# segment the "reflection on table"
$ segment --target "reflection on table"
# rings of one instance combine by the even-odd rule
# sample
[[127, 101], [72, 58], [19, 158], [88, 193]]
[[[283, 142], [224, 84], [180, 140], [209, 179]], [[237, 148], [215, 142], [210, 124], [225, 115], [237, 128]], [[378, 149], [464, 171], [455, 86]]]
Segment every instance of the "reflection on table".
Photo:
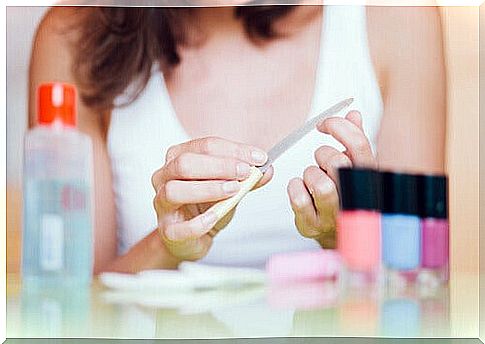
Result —
[[450, 335], [449, 292], [447, 287], [427, 288], [413, 285], [402, 288], [386, 288], [369, 285], [346, 287], [336, 280], [318, 281], [277, 285], [257, 285], [240, 288], [229, 288], [188, 291], [175, 291], [125, 292], [109, 290], [96, 281], [90, 290], [54, 291], [25, 290], [16, 276], [9, 276], [7, 286], [7, 337], [111, 337], [134, 338], [195, 338], [226, 337], [293, 336], [350, 336], [445, 337]]

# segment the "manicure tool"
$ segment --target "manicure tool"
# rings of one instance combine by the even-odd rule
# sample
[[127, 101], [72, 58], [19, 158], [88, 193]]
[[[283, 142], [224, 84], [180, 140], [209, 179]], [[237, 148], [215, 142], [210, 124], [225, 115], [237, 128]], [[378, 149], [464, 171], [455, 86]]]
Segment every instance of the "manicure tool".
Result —
[[[309, 120], [302, 126], [292, 132], [274, 146], [268, 152], [268, 160], [263, 166], [257, 167], [251, 167], [250, 174], [248, 178], [241, 182], [239, 192], [232, 197], [219, 202], [213, 205], [208, 211], [213, 211], [216, 215], [218, 220], [222, 219], [225, 215], [231, 211], [242, 199], [261, 179], [263, 175], [274, 162], [278, 158], [307, 134], [316, 127], [317, 124], [325, 118], [336, 114], [348, 106], [353, 102], [353, 98], [349, 98], [340, 102]], [[211, 231], [210, 233], [212, 236], [216, 234]]]

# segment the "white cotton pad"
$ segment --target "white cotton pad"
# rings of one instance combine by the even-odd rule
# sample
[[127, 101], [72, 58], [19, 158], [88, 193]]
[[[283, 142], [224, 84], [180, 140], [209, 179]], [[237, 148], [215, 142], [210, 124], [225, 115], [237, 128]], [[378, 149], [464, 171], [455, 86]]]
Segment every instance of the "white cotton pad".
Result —
[[211, 266], [190, 262], [185, 262], [180, 265], [179, 270], [148, 270], [135, 274], [111, 273], [104, 273], [99, 276], [100, 283], [109, 288], [127, 291], [168, 290], [176, 290], [207, 289], [231, 287], [239, 287], [249, 285], [264, 284], [266, 279], [265, 271], [254, 269], [221, 267]]
[[341, 266], [340, 257], [336, 250], [317, 250], [313, 251], [296, 252], [273, 255], [268, 261], [266, 267], [266, 272], [271, 283], [279, 283], [297, 281], [303, 281], [325, 279], [332, 279], [338, 276]]
[[179, 266], [179, 270], [183, 273], [191, 277], [196, 285], [201, 288], [233, 287], [258, 284], [264, 284], [266, 280], [266, 273], [262, 270], [249, 268], [229, 267], [213, 266], [191, 262], [184, 262]]
[[156, 272], [144, 273], [133, 275], [134, 274], [111, 273], [104, 273], [99, 276], [99, 279], [103, 285], [109, 288], [128, 291], [133, 291], [137, 290], [144, 291], [156, 289], [157, 290], [169, 289], [184, 290], [195, 288], [193, 280], [177, 271], [167, 270], [157, 270]]

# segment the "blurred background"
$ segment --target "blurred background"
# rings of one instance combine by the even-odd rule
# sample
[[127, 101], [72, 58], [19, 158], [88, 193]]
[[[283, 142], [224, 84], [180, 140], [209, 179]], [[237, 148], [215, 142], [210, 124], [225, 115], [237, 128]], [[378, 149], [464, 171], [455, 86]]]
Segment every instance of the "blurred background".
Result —
[[[450, 297], [453, 328], [452, 336], [469, 337], [478, 337], [478, 307], [479, 195], [478, 181], [479, 141], [479, 7], [441, 7], [446, 54], [448, 97], [447, 171], [450, 178], [451, 266]], [[21, 240], [21, 195], [23, 135], [27, 127], [28, 67], [31, 46], [36, 27], [47, 9], [43, 7], [7, 7], [7, 207], [7, 273], [15, 273], [19, 271]], [[456, 278], [458, 272], [461, 278]]]

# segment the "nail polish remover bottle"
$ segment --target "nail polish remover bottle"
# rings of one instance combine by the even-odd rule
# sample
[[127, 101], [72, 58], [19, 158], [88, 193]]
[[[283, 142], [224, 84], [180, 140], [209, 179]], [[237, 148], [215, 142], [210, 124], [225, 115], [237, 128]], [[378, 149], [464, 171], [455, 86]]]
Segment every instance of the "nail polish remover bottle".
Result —
[[337, 220], [337, 245], [347, 272], [364, 276], [368, 276], [371, 279], [376, 279], [378, 273], [380, 257], [380, 215], [378, 209], [379, 200], [378, 183], [378, 175], [376, 171], [369, 169], [359, 169], [343, 168], [339, 170], [339, 191], [341, 203], [341, 208]]
[[418, 189], [419, 193], [419, 204], [421, 219], [422, 247], [421, 254], [421, 262], [420, 281], [425, 282], [432, 277], [438, 284], [448, 280], [449, 268], [449, 224], [448, 220], [447, 181], [446, 176], [430, 175], [424, 175], [419, 177]]
[[417, 183], [417, 176], [409, 174], [386, 172], [381, 172], [381, 182], [382, 202], [381, 206], [382, 214], [382, 261], [387, 277], [412, 276], [419, 270], [421, 251], [421, 224], [418, 212]]
[[37, 126], [26, 134], [24, 144], [23, 195], [24, 204], [23, 213], [22, 273], [23, 286], [36, 288], [71, 287], [77, 288], [86, 286], [91, 282], [93, 255], [92, 187], [92, 148], [90, 138], [76, 129], [76, 91], [73, 85], [58, 83], [49, 83], [39, 86], [37, 97]]

